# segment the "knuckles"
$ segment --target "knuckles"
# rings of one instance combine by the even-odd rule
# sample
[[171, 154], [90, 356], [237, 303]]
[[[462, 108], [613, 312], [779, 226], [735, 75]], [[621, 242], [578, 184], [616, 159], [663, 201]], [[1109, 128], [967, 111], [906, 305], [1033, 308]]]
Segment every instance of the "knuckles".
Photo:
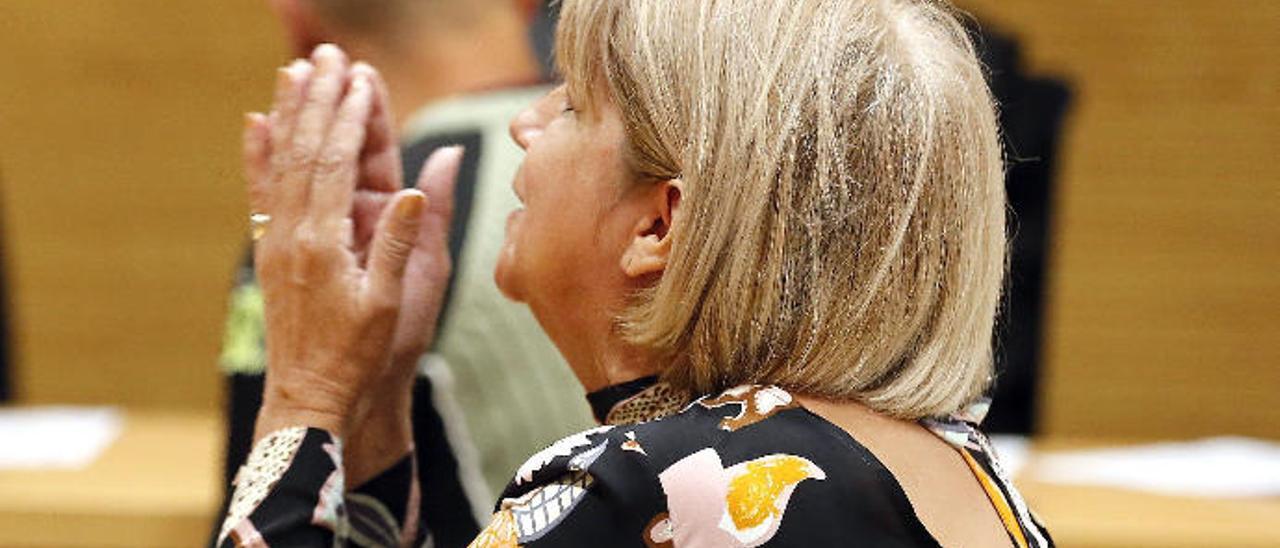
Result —
[[295, 145], [288, 150], [284, 158], [285, 164], [290, 169], [304, 169], [310, 165], [315, 157], [315, 152], [319, 145], [319, 139], [313, 137], [300, 135], [295, 138]]
[[299, 257], [305, 259], [316, 259], [329, 255], [334, 243], [330, 239], [320, 227], [310, 221], [303, 221], [293, 231], [293, 240]]
[[354, 164], [346, 153], [336, 147], [330, 147], [321, 154], [315, 159], [315, 175], [319, 178], [331, 177], [350, 170], [354, 169]]

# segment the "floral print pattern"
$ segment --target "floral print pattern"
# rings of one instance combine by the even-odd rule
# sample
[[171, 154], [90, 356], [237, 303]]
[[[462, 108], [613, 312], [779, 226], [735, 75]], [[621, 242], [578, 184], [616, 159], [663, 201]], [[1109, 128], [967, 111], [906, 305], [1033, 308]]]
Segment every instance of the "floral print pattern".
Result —
[[[917, 517], [896, 479], [872, 453], [834, 425], [803, 409], [792, 395], [776, 386], [742, 386], [698, 400], [673, 414], [620, 427], [607, 425], [570, 436], [533, 455], [516, 473], [497, 503], [492, 521], [470, 545], [477, 548], [522, 547], [634, 546], [638, 548], [796, 546], [864, 545], [869, 546], [939, 546]], [[413, 465], [402, 463], [361, 489], [341, 496], [341, 445], [320, 430], [290, 429], [266, 437], [255, 450], [255, 467], [237, 482], [237, 500], [247, 501], [228, 514], [220, 546], [280, 546], [319, 545], [406, 546], [421, 544], [406, 508], [414, 504]], [[1052, 547], [1052, 542], [994, 460], [987, 440], [976, 427], [986, 404], [980, 403], [952, 417], [921, 422], [961, 452], [1003, 520], [1012, 546], [1034, 548]], [[665, 393], [651, 384], [633, 384], [634, 394], [613, 393], [609, 410], [597, 410], [597, 416], [636, 418], [660, 407], [648, 395]]]

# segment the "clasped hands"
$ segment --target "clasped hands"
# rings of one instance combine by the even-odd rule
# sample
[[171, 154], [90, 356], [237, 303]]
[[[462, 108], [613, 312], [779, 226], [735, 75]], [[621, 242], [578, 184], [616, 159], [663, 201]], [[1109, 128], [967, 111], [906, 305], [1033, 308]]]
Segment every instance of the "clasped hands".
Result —
[[334, 45], [321, 45], [310, 57], [280, 69], [271, 113], [246, 115], [244, 160], [252, 211], [269, 214], [271, 220], [254, 250], [256, 272], [265, 300], [267, 369], [262, 410], [259, 415], [255, 439], [286, 426], [320, 427], [346, 440], [349, 485], [371, 477], [413, 448], [409, 412], [417, 362], [433, 338], [450, 265], [446, 235], [452, 211], [452, 189], [463, 151], [458, 148], [443, 149], [429, 157], [415, 188], [403, 190], [399, 144], [384, 83], [372, 66], [352, 62]]

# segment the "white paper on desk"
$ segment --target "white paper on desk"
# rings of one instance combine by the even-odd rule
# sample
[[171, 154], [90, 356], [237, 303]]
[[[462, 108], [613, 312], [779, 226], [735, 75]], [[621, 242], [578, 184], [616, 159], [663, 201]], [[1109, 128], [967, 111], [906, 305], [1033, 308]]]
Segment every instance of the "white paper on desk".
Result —
[[89, 465], [118, 437], [123, 425], [123, 419], [118, 409], [99, 407], [31, 407], [0, 409], [0, 470], [27, 469], [79, 469]]
[[1030, 440], [1024, 436], [1001, 434], [988, 436], [994, 450], [996, 458], [1000, 464], [1002, 469], [1009, 478], [1016, 478], [1026, 464], [1031, 454]]
[[1232, 498], [1280, 496], [1280, 444], [1247, 438], [1220, 437], [1188, 442], [1165, 443], [1119, 448], [1041, 454], [1036, 459], [1032, 471], [1036, 480], [1066, 484], [1083, 484], [1126, 488], [1179, 496]]

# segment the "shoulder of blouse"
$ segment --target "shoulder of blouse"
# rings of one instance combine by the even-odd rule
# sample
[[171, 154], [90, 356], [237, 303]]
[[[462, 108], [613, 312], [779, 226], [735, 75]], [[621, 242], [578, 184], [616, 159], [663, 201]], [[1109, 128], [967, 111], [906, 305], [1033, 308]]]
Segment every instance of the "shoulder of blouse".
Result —
[[650, 546], [696, 545], [752, 546], [775, 540], [807, 545], [840, 544], [849, 538], [862, 538], [879, 545], [934, 546], [891, 476], [862, 446], [841, 441], [829, 425], [799, 406], [789, 393], [771, 386], [744, 386], [693, 402], [678, 413], [643, 423], [600, 427], [564, 438], [530, 458], [517, 472], [496, 506], [494, 520], [475, 545], [484, 546], [508, 540], [523, 546], [566, 546], [596, 544]]

